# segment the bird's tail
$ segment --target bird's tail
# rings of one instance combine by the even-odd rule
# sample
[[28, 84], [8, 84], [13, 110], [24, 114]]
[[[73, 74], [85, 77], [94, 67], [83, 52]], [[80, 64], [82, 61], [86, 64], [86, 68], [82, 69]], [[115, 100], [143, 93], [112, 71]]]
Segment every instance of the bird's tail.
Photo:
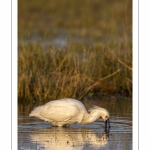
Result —
[[44, 106], [39, 106], [35, 108], [33, 109], [35, 110], [31, 111], [32, 112], [28, 115], [31, 117], [32, 116], [38, 117], [43, 107]]

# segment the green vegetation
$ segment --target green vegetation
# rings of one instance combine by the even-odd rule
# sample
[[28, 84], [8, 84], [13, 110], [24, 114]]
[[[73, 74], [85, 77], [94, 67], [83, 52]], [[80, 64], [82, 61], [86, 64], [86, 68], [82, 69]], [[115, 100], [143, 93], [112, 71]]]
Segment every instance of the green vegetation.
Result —
[[[18, 96], [19, 100], [31, 101], [32, 100], [44, 101], [68, 97], [81, 99], [85, 96], [91, 96], [97, 93], [104, 93], [111, 95], [120, 94], [126, 96], [132, 96], [132, 0], [127, 0], [123, 1], [117, 0], [111, 1], [107, 0], [103, 1], [95, 0], [90, 1], [82, 0], [58, 0], [52, 1], [44, 0], [25, 0], [27, 1], [19, 0], [18, 3]], [[67, 36], [68, 43], [63, 47], [57, 48], [57, 46], [49, 43], [43, 46], [44, 41], [49, 41], [60, 36], [66, 38]], [[84, 39], [88, 42], [77, 42]]]

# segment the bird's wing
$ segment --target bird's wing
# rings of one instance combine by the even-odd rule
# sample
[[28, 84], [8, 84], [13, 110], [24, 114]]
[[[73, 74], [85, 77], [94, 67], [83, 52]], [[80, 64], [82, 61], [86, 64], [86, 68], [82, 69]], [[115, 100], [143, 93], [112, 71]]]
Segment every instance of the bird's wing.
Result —
[[73, 105], [65, 106], [67, 105], [53, 105], [51, 106], [45, 105], [42, 110], [41, 109], [40, 116], [41, 116], [50, 120], [55, 121], [66, 121], [72, 118], [73, 117], [78, 115], [80, 111], [77, 106]]

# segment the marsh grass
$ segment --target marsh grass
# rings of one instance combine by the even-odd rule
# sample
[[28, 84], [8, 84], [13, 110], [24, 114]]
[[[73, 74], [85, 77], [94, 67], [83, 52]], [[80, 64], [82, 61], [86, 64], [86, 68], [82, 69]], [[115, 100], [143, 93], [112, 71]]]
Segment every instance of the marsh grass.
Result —
[[[66, 97], [70, 97], [74, 98], [81, 99], [86, 95], [92, 95], [98, 92], [106, 93], [112, 95], [118, 93], [123, 94], [127, 96], [131, 96], [132, 92], [132, 71], [128, 68], [121, 64], [119, 60], [128, 66], [132, 67], [132, 55], [131, 50], [132, 46], [129, 40], [128, 44], [124, 45], [124, 42], [118, 44], [114, 43], [110, 43], [109, 45], [97, 45], [87, 48], [83, 46], [77, 45], [73, 45], [67, 48], [59, 50], [53, 47], [50, 47], [45, 50], [42, 47], [40, 43], [30, 44], [26, 45], [21, 43], [18, 48], [18, 95], [19, 99], [44, 101], [49, 100], [57, 99]], [[121, 48], [124, 47], [124, 49]]]
[[[84, 0], [64, 0], [63, 2], [60, 0], [51, 1], [45, 0], [31, 0], [19, 0], [18, 3], [18, 99], [22, 101], [29, 101], [34, 100], [41, 101], [45, 101], [67, 97], [81, 99], [85, 96], [91, 96], [97, 93], [104, 93], [108, 95], [112, 95], [119, 94], [127, 96], [132, 96], [132, 0], [127, 0], [123, 1], [117, 0], [112, 1], [108, 0], [103, 1], [95, 0], [90, 1]], [[68, 43], [63, 47], [57, 48], [56, 45], [48, 44], [54, 39], [58, 39], [60, 36], [67, 39]], [[44, 41], [49, 41], [45, 48], [43, 45]], [[89, 44], [84, 44], [84, 40]]]

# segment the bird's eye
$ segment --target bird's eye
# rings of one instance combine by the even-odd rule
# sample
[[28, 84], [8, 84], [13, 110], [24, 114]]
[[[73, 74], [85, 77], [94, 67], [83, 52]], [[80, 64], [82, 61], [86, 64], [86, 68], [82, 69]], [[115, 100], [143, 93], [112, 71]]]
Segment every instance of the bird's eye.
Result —
[[108, 118], [108, 116], [105, 117]]

